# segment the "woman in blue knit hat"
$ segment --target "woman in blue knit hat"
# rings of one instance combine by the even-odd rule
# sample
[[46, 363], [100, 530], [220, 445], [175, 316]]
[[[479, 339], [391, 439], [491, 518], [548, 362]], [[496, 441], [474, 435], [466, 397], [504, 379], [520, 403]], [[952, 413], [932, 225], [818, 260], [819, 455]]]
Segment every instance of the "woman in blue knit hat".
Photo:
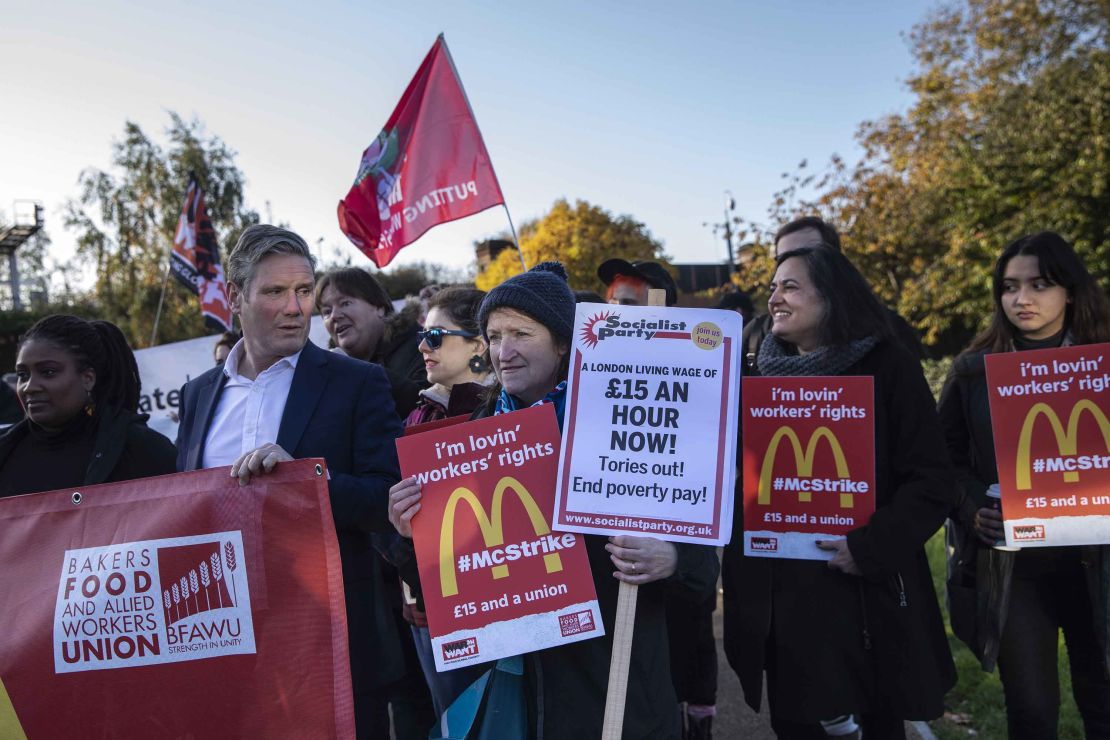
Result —
[[[601, 736], [619, 580], [639, 585], [634, 644], [630, 663], [623, 738], [679, 738], [679, 713], [670, 677], [663, 594], [665, 588], [711, 589], [717, 578], [718, 562], [712, 548], [666, 542], [652, 538], [584, 536], [606, 633], [604, 637], [578, 642], [522, 656], [527, 736], [540, 736], [548, 740], [593, 738]], [[576, 303], [561, 263], [545, 262], [500, 284], [488, 293], [479, 311], [479, 325], [489, 344], [491, 361], [497, 381], [487, 405], [476, 413], [474, 418], [505, 413], [544, 403], [552, 403], [562, 427]], [[407, 479], [391, 489], [390, 516], [401, 535], [411, 536], [411, 518], [419, 509], [419, 486], [414, 479]]]

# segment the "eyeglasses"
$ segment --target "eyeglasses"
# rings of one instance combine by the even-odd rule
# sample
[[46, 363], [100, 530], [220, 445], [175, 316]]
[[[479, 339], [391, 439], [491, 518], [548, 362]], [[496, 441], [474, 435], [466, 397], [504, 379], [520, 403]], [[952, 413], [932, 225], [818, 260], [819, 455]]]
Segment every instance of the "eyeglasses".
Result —
[[430, 329], [417, 331], [417, 335], [421, 341], [426, 343], [430, 349], [435, 350], [442, 346], [443, 338], [448, 335], [472, 338], [478, 336], [477, 333], [461, 330], [450, 330], [436, 327]]

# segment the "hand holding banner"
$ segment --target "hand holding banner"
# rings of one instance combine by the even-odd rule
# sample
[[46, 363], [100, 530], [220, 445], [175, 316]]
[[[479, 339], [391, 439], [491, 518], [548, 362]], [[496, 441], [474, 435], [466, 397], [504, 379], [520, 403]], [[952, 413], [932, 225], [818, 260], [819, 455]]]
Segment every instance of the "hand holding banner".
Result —
[[404, 476], [416, 476], [421, 484], [421, 511], [413, 520], [413, 536], [435, 661], [439, 672], [604, 635], [588, 559], [581, 536], [551, 531], [559, 433], [552, 406], [545, 405], [398, 439], [396, 447]]
[[836, 376], [832, 377], [752, 377], [743, 379], [744, 416], [743, 429], [744, 554], [749, 556], [828, 560], [834, 553], [816, 548], [816, 542], [845, 536], [851, 530], [866, 524], [875, 510], [875, 459], [873, 378]]
[[1045, 350], [990, 354], [985, 359], [990, 407], [1007, 545], [1021, 547], [1110, 543], [1110, 381], [1110, 343]]

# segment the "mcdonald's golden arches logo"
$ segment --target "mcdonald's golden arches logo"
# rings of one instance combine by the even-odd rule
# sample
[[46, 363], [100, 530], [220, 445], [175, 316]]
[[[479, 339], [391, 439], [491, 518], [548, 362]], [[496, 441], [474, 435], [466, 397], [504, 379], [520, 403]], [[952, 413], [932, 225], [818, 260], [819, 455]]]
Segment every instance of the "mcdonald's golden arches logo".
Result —
[[[1031, 446], [1033, 429], [1038, 418], [1042, 415], [1047, 419], [1053, 431], [1060, 454], [1070, 456], [1078, 454], [1078, 423], [1084, 411], [1089, 412], [1098, 424], [1108, 451], [1110, 453], [1110, 421], [1099, 407], [1089, 399], [1082, 399], [1075, 404], [1070, 412], [1066, 431], [1056, 412], [1044, 402], [1035, 403], [1027, 414], [1020, 432], [1016, 458], [1015, 483], [1017, 490], [1027, 490], [1031, 488]], [[1063, 471], [1064, 482], [1073, 483], [1079, 480], [1079, 471]]]
[[[442, 596], [447, 597], [457, 595], [458, 589], [455, 563], [454, 526], [457, 507], [462, 502], [468, 503], [477, 520], [486, 548], [504, 545], [503, 516], [504, 493], [508, 489], [512, 489], [526, 510], [536, 536], [551, 534], [550, 527], [531, 494], [518, 480], [510, 476], [504, 476], [495, 487], [488, 516], [477, 496], [470, 490], [464, 487], [456, 488], [449, 497], [441, 525], [440, 548], [440, 574]], [[563, 568], [559, 553], [548, 553], [543, 556], [547, 574], [558, 572]], [[508, 564], [498, 564], [491, 567], [492, 576], [495, 580], [509, 576]]]
[[[772, 437], [763, 460], [758, 485], [758, 504], [769, 505], [771, 500], [773, 467], [780, 442], [785, 438], [790, 442], [793, 449], [798, 474], [807, 477], [811, 476], [818, 442], [824, 438], [832, 452], [836, 467], [837, 476], [843, 479], [850, 478], [849, 468], [841, 446], [837, 438], [827, 426], [818, 427], [812, 434], [804, 451], [799, 436], [791, 427], [783, 426], [778, 429]], [[850, 509], [853, 505], [853, 494], [840, 492], [840, 507]], [[811, 491], [798, 491], [798, 502], [809, 502], [813, 499]]]

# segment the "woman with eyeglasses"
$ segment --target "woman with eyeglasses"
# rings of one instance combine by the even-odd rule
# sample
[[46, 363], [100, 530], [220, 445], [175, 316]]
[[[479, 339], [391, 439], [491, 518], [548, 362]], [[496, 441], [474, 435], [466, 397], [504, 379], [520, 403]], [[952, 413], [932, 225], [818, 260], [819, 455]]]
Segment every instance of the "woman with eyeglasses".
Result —
[[334, 346], [351, 357], [380, 365], [385, 371], [390, 382], [397, 414], [403, 418], [413, 410], [419, 400], [419, 392], [428, 385], [417, 336], [421, 306], [418, 302], [409, 302], [398, 312], [384, 289], [368, 271], [358, 268], [340, 268], [325, 273], [316, 283], [316, 304]]
[[[405, 426], [409, 427], [450, 417], [473, 413], [480, 405], [487, 387], [492, 381], [488, 345], [478, 329], [477, 314], [486, 292], [471, 288], [456, 287], [439, 290], [429, 300], [424, 329], [418, 332], [419, 348], [424, 360], [430, 387], [420, 392], [421, 401], [405, 420]], [[441, 715], [452, 698], [462, 691], [474, 679], [464, 669], [437, 674], [411, 539], [397, 537], [383, 553], [399, 570], [403, 581], [404, 595], [403, 614], [412, 631], [417, 654], [430, 691], [437, 716]], [[391, 492], [404, 486], [403, 481], [392, 488]]]

